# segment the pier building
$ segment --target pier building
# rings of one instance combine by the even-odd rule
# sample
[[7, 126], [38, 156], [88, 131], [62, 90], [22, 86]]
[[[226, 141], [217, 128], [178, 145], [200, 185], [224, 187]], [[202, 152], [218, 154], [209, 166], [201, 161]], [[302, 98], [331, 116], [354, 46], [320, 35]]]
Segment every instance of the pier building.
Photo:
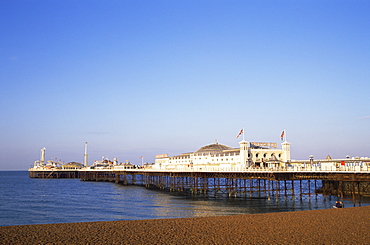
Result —
[[239, 142], [239, 148], [233, 148], [216, 142], [202, 147], [194, 152], [186, 153], [170, 157], [166, 154], [157, 155], [156, 158], [155, 163], [152, 167], [153, 169], [162, 170], [189, 170], [200, 171], [203, 169], [211, 169], [213, 168], [219, 170], [237, 169], [242, 170], [252, 167], [272, 167], [285, 166], [285, 163], [290, 162], [290, 142], [285, 141], [281, 144], [282, 148], [278, 150], [277, 143], [259, 142], [248, 142], [243, 139], [243, 140]]

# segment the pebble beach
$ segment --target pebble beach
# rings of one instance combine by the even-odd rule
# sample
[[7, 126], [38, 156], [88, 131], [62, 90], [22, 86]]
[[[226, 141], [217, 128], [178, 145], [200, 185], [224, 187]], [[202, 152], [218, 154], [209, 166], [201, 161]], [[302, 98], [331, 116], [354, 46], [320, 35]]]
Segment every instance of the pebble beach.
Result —
[[193, 218], [140, 220], [100, 222], [70, 223], [36, 225], [4, 226], [0, 227], [0, 244], [370, 244], [370, 206], [360, 207], [306, 211], [302, 211], [275, 213]]

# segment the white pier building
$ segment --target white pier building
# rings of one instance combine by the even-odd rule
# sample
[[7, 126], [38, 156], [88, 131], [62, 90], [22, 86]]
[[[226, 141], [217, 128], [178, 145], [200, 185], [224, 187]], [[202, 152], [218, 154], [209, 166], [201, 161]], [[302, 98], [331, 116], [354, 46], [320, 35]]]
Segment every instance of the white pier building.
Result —
[[281, 145], [281, 149], [278, 148], [276, 143], [256, 142], [248, 142], [243, 139], [243, 140], [239, 142], [240, 148], [234, 148], [217, 143], [219, 142], [202, 147], [194, 152], [181, 154], [176, 156], [169, 157], [168, 154], [157, 155], [156, 158], [155, 163], [152, 167], [153, 169], [164, 170], [189, 170], [200, 171], [206, 169], [224, 170], [233, 169], [243, 170], [250, 167], [269, 167], [283, 165], [290, 161], [290, 142], [284, 141]]

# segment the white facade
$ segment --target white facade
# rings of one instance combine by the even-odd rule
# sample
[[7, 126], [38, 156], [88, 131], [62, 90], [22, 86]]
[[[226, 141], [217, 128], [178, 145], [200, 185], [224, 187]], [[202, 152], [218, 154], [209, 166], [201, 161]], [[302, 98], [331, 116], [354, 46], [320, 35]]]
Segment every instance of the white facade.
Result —
[[180, 155], [169, 157], [165, 154], [166, 157], [157, 158], [152, 168], [160, 170], [193, 170], [197, 171], [206, 170], [241, 170], [252, 167], [267, 167], [272, 164], [275, 166], [280, 164], [284, 164], [290, 160], [290, 143], [285, 141], [282, 145], [282, 149], [278, 149], [273, 147], [265, 147], [257, 146], [244, 140], [239, 142], [240, 148], [233, 148], [217, 143], [211, 144], [203, 147], [192, 153], [185, 153]]

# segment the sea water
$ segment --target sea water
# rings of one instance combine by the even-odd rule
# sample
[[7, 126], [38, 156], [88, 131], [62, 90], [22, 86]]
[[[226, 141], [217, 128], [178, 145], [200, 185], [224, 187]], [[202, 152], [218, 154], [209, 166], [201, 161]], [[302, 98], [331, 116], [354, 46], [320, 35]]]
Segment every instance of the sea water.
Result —
[[[0, 171], [0, 226], [35, 224], [67, 223], [99, 221], [133, 220], [214, 216], [276, 212], [323, 209], [331, 208], [335, 204], [336, 197], [325, 197], [321, 195], [298, 197], [282, 197], [269, 199], [241, 197], [243, 198], [225, 197], [209, 197], [185, 195], [180, 193], [152, 190], [139, 186], [125, 186], [109, 182], [98, 182], [82, 181], [78, 179], [50, 179], [28, 178], [28, 171]], [[354, 206], [349, 199], [345, 206]], [[369, 205], [370, 201], [365, 202], [361, 205]]]

